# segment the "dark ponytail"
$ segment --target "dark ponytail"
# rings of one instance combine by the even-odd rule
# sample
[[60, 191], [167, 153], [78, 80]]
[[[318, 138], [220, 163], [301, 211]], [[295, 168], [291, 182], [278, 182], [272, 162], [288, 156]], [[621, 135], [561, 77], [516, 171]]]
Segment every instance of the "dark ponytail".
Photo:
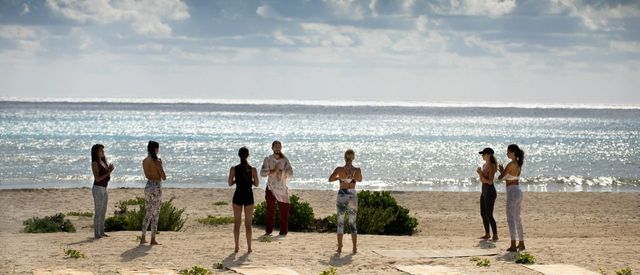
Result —
[[509, 152], [513, 152], [515, 154], [516, 160], [519, 166], [522, 167], [523, 165], [525, 155], [523, 150], [520, 149], [518, 145], [514, 144], [512, 144], [508, 146], [508, 150]]
[[147, 148], [148, 154], [153, 160], [158, 160], [157, 152], [156, 152], [159, 147], [159, 143], [155, 141], [149, 141]]
[[252, 179], [251, 171], [251, 167], [248, 162], [249, 153], [249, 149], [245, 147], [241, 147], [238, 152], [238, 156], [239, 156], [241, 160], [241, 164], [245, 180], [246, 179]]

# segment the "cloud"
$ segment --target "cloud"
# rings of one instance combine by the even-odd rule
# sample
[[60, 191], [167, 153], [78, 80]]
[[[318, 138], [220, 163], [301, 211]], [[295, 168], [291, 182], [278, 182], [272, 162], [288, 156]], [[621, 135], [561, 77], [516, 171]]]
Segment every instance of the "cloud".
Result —
[[557, 13], [568, 12], [573, 16], [579, 17], [587, 28], [591, 30], [606, 30], [619, 29], [624, 28], [621, 26], [614, 27], [610, 25], [611, 19], [620, 19], [636, 17], [640, 17], [640, 2], [636, 1], [613, 1], [609, 2], [603, 1], [575, 0], [551, 0], [551, 13]]
[[617, 52], [636, 53], [636, 54], [640, 53], [640, 42], [636, 41], [610, 41], [609, 46], [610, 49]]
[[[365, 9], [360, 3], [355, 0], [322, 0], [326, 5], [331, 8], [332, 12], [337, 16], [344, 17], [354, 20], [362, 20], [365, 16]], [[370, 3], [367, 8], [371, 7]], [[373, 5], [375, 8], [375, 0]]]
[[21, 13], [20, 14], [20, 15], [24, 15], [29, 13], [30, 12], [30, 8], [28, 4], [27, 3], [23, 3], [23, 8]]
[[288, 38], [281, 30], [278, 30], [274, 32], [273, 36], [279, 43], [289, 45], [294, 45], [295, 43], [292, 39]]
[[436, 3], [432, 4], [431, 7], [436, 13], [448, 15], [452, 14], [455, 15], [480, 16], [488, 16], [493, 17], [502, 16], [511, 13], [516, 8], [517, 2], [513, 0], [441, 0]]
[[47, 5], [54, 13], [69, 19], [82, 23], [109, 24], [119, 22], [126, 22], [130, 23], [135, 32], [140, 34], [154, 36], [167, 36], [171, 35], [172, 30], [166, 21], [179, 21], [184, 20], [190, 17], [187, 6], [183, 1], [177, 0], [159, 0], [155, 1], [149, 0], [122, 0], [118, 1], [100, 0], [89, 1], [77, 0], [47, 0]]

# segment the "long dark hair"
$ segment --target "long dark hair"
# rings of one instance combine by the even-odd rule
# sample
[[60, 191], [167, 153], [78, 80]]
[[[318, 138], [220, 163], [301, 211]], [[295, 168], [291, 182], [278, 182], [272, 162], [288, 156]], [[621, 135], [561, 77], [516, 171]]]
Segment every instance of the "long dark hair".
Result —
[[238, 152], [238, 156], [240, 157], [241, 161], [241, 165], [243, 172], [244, 178], [246, 179], [250, 179], [251, 177], [251, 167], [248, 162], [249, 153], [249, 149], [245, 147], [241, 147]]
[[494, 165], [494, 168], [497, 167], [497, 161], [494, 155], [493, 154], [489, 154], [489, 162]]
[[508, 149], [509, 152], [513, 152], [515, 154], [516, 160], [519, 166], [522, 167], [523, 165], [525, 155], [524, 151], [520, 149], [518, 145], [514, 144], [510, 144], [507, 149]]
[[101, 149], [104, 149], [104, 146], [101, 144], [94, 144], [91, 148], [91, 157], [92, 163], [101, 160], [106, 163], [106, 158], [104, 157], [100, 158], [98, 155], [98, 151]]
[[159, 143], [155, 141], [149, 141], [147, 148], [148, 154], [153, 160], [158, 160], [158, 157], [156, 152], [159, 147]]

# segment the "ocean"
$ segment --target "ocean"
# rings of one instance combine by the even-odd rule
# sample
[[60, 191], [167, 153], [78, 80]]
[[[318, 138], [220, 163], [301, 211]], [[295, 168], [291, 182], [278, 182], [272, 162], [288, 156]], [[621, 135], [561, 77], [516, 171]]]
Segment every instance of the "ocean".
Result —
[[[106, 157], [116, 166], [109, 187], [143, 188], [145, 183], [141, 162], [146, 156], [146, 146], [149, 140], [158, 141], [168, 179], [163, 186], [172, 187], [228, 188], [226, 181], [230, 167], [238, 164], [237, 150], [244, 145], [250, 149], [250, 164], [259, 168], [265, 156], [269, 155], [272, 140], [281, 140], [285, 154], [294, 168], [294, 175], [290, 182], [290, 188], [336, 190], [338, 183], [329, 183], [328, 178], [335, 167], [344, 163], [343, 152], [350, 147], [356, 151], [355, 165], [362, 168], [364, 180], [357, 189], [407, 191], [479, 191], [480, 187], [475, 170], [483, 162], [477, 151], [492, 146], [500, 163], [507, 164], [506, 147], [512, 143], [519, 144], [526, 154], [521, 183], [523, 190], [538, 192], [640, 192], [640, 107], [538, 106], [504, 107], [500, 106], [444, 105], [352, 103], [332, 104], [320, 102], [178, 102], [76, 102], [16, 101], [0, 100], [0, 189], [31, 188], [66, 188], [91, 187], [90, 147], [96, 143], [104, 144]], [[496, 184], [498, 191], [504, 191], [504, 182]]]

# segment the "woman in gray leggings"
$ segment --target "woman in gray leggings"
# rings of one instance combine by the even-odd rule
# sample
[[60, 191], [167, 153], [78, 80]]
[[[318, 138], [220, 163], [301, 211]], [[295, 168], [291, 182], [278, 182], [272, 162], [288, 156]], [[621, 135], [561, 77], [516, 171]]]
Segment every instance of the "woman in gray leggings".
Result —
[[[505, 179], [506, 183], [506, 189], [507, 195], [506, 210], [508, 226], [511, 240], [511, 244], [507, 251], [512, 252], [520, 251], [525, 249], [523, 227], [520, 216], [521, 210], [521, 206], [523, 199], [523, 194], [519, 186], [519, 178], [524, 159], [524, 152], [515, 144], [510, 144], [507, 149], [507, 157], [511, 160], [506, 167], [499, 165], [498, 169], [500, 173], [499, 180]], [[516, 232], [519, 240], [518, 244], [516, 247]]]
[[114, 169], [113, 165], [108, 163], [104, 153], [104, 146], [101, 144], [96, 144], [91, 147], [92, 171], [94, 177], [94, 181], [92, 189], [92, 193], [94, 200], [94, 238], [97, 239], [104, 237], [108, 237], [108, 235], [104, 233], [105, 219], [108, 201], [108, 195], [107, 188], [111, 173]]

